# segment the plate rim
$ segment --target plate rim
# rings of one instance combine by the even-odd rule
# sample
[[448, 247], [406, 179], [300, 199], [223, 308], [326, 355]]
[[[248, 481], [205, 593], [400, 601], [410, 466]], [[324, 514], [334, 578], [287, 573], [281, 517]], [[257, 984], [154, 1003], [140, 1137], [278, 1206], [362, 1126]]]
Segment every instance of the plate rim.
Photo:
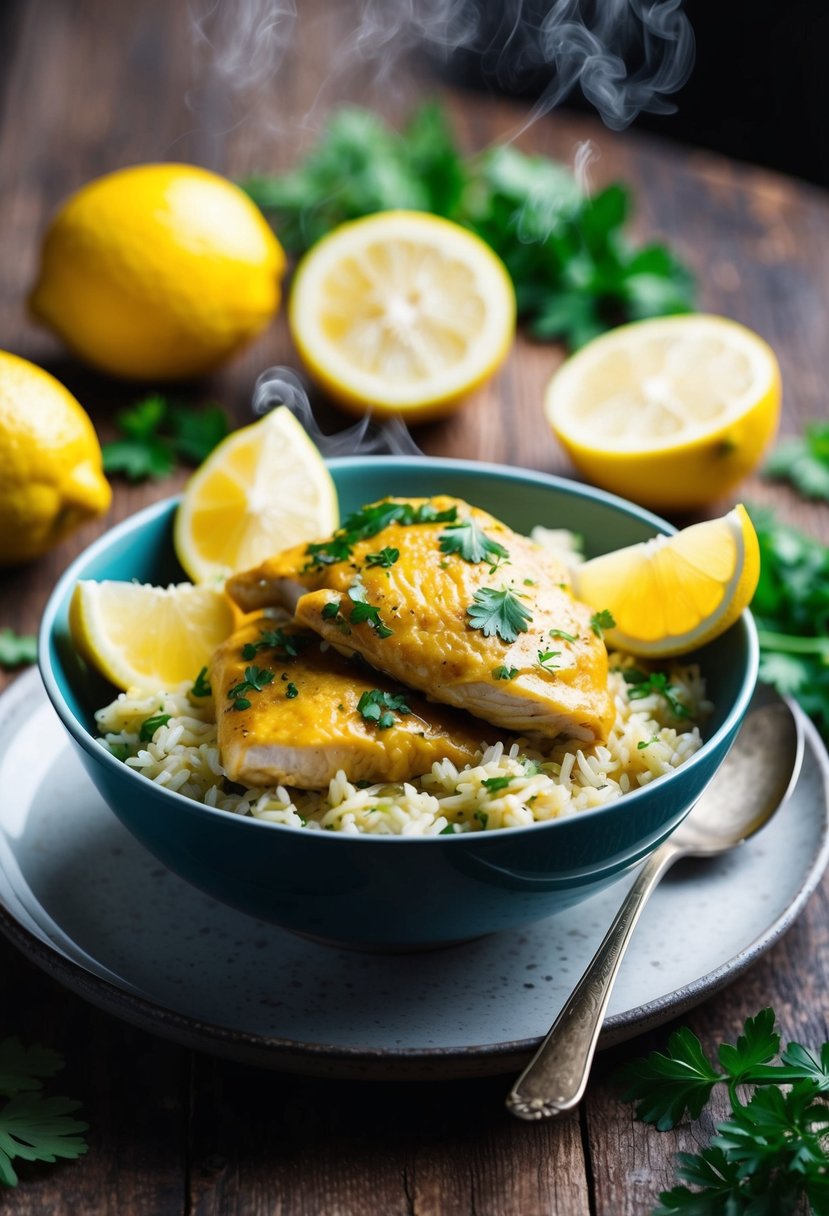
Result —
[[[124, 1021], [193, 1049], [228, 1057], [260, 1067], [302, 1073], [388, 1079], [391, 1075], [404, 1079], [439, 1075], [443, 1078], [492, 1074], [507, 1071], [529, 1058], [539, 1046], [544, 1035], [489, 1044], [443, 1047], [347, 1047], [305, 1042], [214, 1024], [178, 1011], [107, 979], [24, 927], [0, 895], [0, 933], [28, 959], [75, 994]], [[820, 845], [804, 874], [794, 898], [761, 934], [713, 970], [670, 993], [606, 1018], [599, 1041], [600, 1050], [616, 1045], [686, 1012], [737, 978], [778, 941], [793, 924], [820, 881], [829, 860], [829, 756], [817, 730], [798, 705], [787, 698], [803, 729], [805, 747], [810, 750], [820, 769], [824, 794]], [[13, 712], [18, 701], [27, 703], [29, 709], [51, 704], [36, 667], [20, 675], [0, 696], [0, 706]]]

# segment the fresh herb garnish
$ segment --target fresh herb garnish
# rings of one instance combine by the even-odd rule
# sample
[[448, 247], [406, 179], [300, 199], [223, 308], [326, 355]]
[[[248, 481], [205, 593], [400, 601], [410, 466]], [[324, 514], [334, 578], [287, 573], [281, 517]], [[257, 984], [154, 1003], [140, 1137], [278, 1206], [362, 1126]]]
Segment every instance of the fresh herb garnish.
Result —
[[659, 736], [654, 734], [650, 739], [637, 742], [637, 750], [643, 750], [645, 749], [654, 743], [659, 741]]
[[439, 536], [439, 545], [442, 553], [460, 555], [464, 561], [473, 564], [484, 562], [495, 563], [510, 556], [507, 550], [504, 546], [488, 537], [478, 523], [473, 518], [463, 521], [450, 524]]
[[252, 665], [245, 668], [244, 679], [228, 690], [227, 696], [233, 703], [233, 710], [243, 710], [251, 708], [251, 701], [244, 695], [249, 692], [261, 691], [273, 681], [275, 673], [269, 669], [265, 669]]
[[815, 422], [806, 427], [803, 436], [784, 440], [775, 449], [765, 464], [763, 471], [768, 477], [789, 481], [804, 497], [829, 500], [829, 423]]
[[686, 1213], [690, 1216], [728, 1216], [732, 1213], [785, 1213], [803, 1210], [805, 1201], [814, 1213], [826, 1213], [829, 1172], [826, 1139], [829, 1126], [829, 1042], [816, 1052], [791, 1041], [782, 1053], [773, 1010], [768, 1007], [746, 1021], [736, 1044], [720, 1044], [714, 1065], [696, 1035], [685, 1026], [669, 1037], [667, 1053], [655, 1052], [616, 1071], [615, 1080], [622, 1087], [624, 1100], [636, 1102], [636, 1117], [664, 1131], [673, 1127], [687, 1114], [698, 1119], [716, 1086], [725, 1084], [731, 1104], [730, 1116], [716, 1125], [709, 1145], [698, 1154], [679, 1153], [677, 1172], [684, 1184], [662, 1193], [654, 1216]]
[[339, 613], [339, 604], [335, 601], [330, 601], [325, 604], [321, 610], [321, 618], [324, 620], [330, 620], [336, 618]]
[[0, 1041], [0, 1097], [8, 1099], [0, 1108], [0, 1184], [10, 1187], [17, 1186], [19, 1179], [12, 1163], [15, 1158], [27, 1161], [54, 1162], [59, 1158], [74, 1159], [84, 1154], [89, 1147], [80, 1134], [88, 1129], [88, 1124], [69, 1116], [80, 1107], [80, 1102], [64, 1097], [43, 1097], [43, 1079], [52, 1077], [63, 1068], [63, 1059], [57, 1052], [39, 1045], [25, 1048], [16, 1036]]
[[374, 567], [389, 568], [399, 559], [399, 549], [392, 547], [386, 546], [379, 552], [366, 555], [366, 562], [369, 567]]
[[191, 695], [198, 698], [209, 697], [212, 693], [212, 688], [207, 678], [208, 672], [208, 667], [204, 666], [199, 672], [190, 691]]
[[669, 683], [667, 675], [663, 672], [658, 672], [647, 674], [636, 668], [631, 668], [623, 671], [623, 677], [628, 687], [628, 699], [632, 701], [645, 698], [650, 695], [655, 694], [662, 696], [676, 718], [687, 718], [690, 712], [687, 706], [676, 697], [674, 687]]
[[18, 635], [10, 628], [1, 628], [0, 633], [0, 666], [7, 668], [12, 668], [26, 664], [34, 663], [37, 658], [37, 641], [35, 635]]
[[481, 588], [475, 593], [472, 604], [467, 607], [467, 613], [470, 619], [470, 627], [481, 631], [488, 637], [496, 635], [505, 642], [514, 642], [520, 632], [526, 632], [533, 616], [516, 594], [510, 590], [498, 590], [491, 588]]
[[299, 694], [299, 690], [293, 682], [288, 682], [285, 693], [287, 699], [295, 699]]
[[218, 405], [211, 405], [199, 410], [171, 403], [161, 394], [152, 394], [116, 415], [116, 425], [120, 433], [120, 438], [102, 445], [104, 471], [109, 475], [122, 474], [134, 482], [149, 478], [160, 479], [170, 474], [178, 460], [194, 466], [200, 464], [230, 430], [226, 413]]
[[139, 732], [139, 739], [143, 742], [150, 742], [158, 728], [167, 724], [172, 716], [171, 714], [160, 713], [146, 718], [141, 724]]
[[548, 650], [546, 651], [537, 651], [537, 657], [538, 665], [547, 671], [553, 671], [558, 670], [559, 664], [553, 663], [552, 660], [560, 655], [562, 651], [554, 650]]
[[599, 639], [603, 638], [604, 630], [614, 628], [616, 623], [611, 612], [607, 609], [603, 609], [593, 614], [590, 619], [590, 625], [593, 632]]
[[628, 189], [616, 183], [586, 198], [569, 169], [545, 157], [525, 154], [508, 142], [471, 157], [461, 155], [442, 108], [432, 102], [418, 110], [399, 135], [369, 111], [348, 107], [337, 112], [305, 159], [293, 170], [276, 177], [257, 177], [241, 183], [257, 204], [271, 215], [284, 247], [298, 254], [344, 221], [388, 209], [413, 209], [442, 215], [474, 230], [504, 260], [515, 286], [519, 310], [537, 336], [546, 339], [563, 338], [575, 348], [616, 323], [689, 310], [692, 306], [692, 280], [688, 271], [663, 244], [633, 249], [623, 232], [632, 200]]
[[351, 556], [353, 546], [359, 541], [373, 537], [394, 523], [404, 526], [442, 522], [453, 522], [457, 517], [457, 509], [453, 507], [440, 512], [429, 502], [417, 505], [386, 500], [382, 502], [365, 506], [347, 516], [340, 527], [328, 541], [310, 543], [306, 548], [307, 561], [305, 571], [348, 560]]
[[393, 694], [377, 689], [362, 693], [357, 706], [357, 710], [366, 721], [376, 724], [379, 730], [387, 729], [395, 725], [395, 715], [407, 715], [412, 712], [407, 702], [404, 694]]
[[557, 628], [549, 629], [548, 636], [554, 640], [563, 640], [572, 643], [576, 643], [578, 639], [576, 636]]
[[449, 823], [437, 834], [444, 835], [455, 834], [455, 823]]
[[383, 623], [380, 617], [378, 607], [367, 602], [365, 586], [359, 581], [352, 584], [348, 590], [348, 597], [353, 602], [349, 620], [352, 625], [367, 622], [380, 639], [391, 636], [393, 631]]
[[501, 665], [494, 668], [491, 673], [494, 679], [499, 680], [513, 680], [519, 673], [519, 668], [511, 667]]
[[279, 652], [278, 657], [284, 660], [297, 657], [307, 646], [310, 640], [307, 635], [286, 633], [280, 628], [270, 630], [261, 630], [260, 639], [257, 643], [246, 643], [242, 648], [242, 656], [246, 661], [255, 658], [258, 651], [266, 648], [275, 650]]
[[487, 778], [482, 781], [482, 785], [488, 790], [493, 793], [506, 789], [511, 783], [513, 777], [507, 776], [498, 776]]
[[474, 812], [473, 818], [479, 822], [484, 829], [487, 827], [489, 816], [487, 812], [479, 809]]

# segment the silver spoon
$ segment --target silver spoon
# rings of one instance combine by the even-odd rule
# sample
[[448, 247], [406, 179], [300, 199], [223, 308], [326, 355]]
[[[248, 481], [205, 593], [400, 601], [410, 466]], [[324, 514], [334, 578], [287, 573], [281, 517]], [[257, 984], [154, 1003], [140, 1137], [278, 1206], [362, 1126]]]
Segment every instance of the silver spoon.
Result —
[[712, 857], [731, 849], [759, 830], [788, 797], [799, 774], [803, 753], [803, 731], [788, 704], [779, 700], [750, 712], [730, 753], [688, 816], [643, 865], [599, 948], [533, 1059], [517, 1080], [506, 1101], [508, 1109], [521, 1119], [536, 1120], [557, 1115], [576, 1107], [584, 1094], [592, 1060], [614, 982], [634, 929], [647, 900], [664, 873], [679, 857]]

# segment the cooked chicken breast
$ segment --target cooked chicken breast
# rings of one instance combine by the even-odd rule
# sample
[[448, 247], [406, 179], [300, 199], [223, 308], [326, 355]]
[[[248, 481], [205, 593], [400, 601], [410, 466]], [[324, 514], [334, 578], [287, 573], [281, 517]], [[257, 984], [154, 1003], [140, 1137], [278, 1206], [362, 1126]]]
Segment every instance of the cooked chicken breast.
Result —
[[607, 656], [600, 630], [589, 608], [574, 599], [567, 570], [555, 557], [483, 511], [454, 498], [440, 497], [427, 500], [384, 500], [350, 516], [330, 540], [291, 549], [228, 581], [228, 592], [245, 611], [278, 603], [291, 609], [299, 620], [346, 653], [353, 650], [375, 668], [439, 701], [456, 706], [509, 731], [534, 731], [549, 737], [560, 735], [586, 740], [606, 739], [615, 711], [607, 686]]
[[218, 721], [218, 740], [223, 767], [231, 780], [252, 787], [284, 783], [302, 788], [324, 788], [341, 768], [352, 781], [403, 781], [429, 771], [434, 761], [449, 758], [459, 767], [470, 762], [484, 744], [485, 726], [450, 710], [431, 705], [330, 648], [313, 632], [290, 625], [275, 629], [271, 618], [261, 617], [247, 623], [220, 646], [213, 659], [210, 674]]

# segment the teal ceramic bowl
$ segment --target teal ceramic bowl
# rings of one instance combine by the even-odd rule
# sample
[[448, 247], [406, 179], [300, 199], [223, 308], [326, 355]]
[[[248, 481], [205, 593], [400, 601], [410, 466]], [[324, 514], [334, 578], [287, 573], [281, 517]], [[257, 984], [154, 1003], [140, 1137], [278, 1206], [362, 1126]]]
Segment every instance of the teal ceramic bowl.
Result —
[[[541, 919], [596, 892], [649, 854], [682, 819], [725, 758], [751, 698], [757, 676], [758, 650], [755, 627], [747, 613], [722, 637], [694, 655], [702, 666], [715, 707], [702, 749], [675, 772], [603, 808], [535, 826], [453, 836], [415, 837], [361, 837], [294, 829], [209, 808], [152, 784], [104, 750], [94, 739], [94, 711], [112, 699], [114, 690], [77, 657], [69, 640], [68, 607], [77, 579], [134, 579], [161, 585], [185, 579], [173, 552], [172, 537], [176, 500], [167, 500], [136, 514], [95, 541], [64, 574], [47, 604], [41, 628], [39, 661], [47, 692], [94, 784], [121, 821], [163, 864], [215, 898], [294, 931], [347, 946], [406, 949], [448, 944]], [[591, 488], [537, 473], [465, 461], [377, 457], [340, 459], [330, 463], [344, 512], [386, 495], [425, 496], [446, 492], [485, 508], [521, 532], [538, 523], [571, 529], [583, 536], [589, 556], [672, 531], [670, 525], [634, 505]]]

